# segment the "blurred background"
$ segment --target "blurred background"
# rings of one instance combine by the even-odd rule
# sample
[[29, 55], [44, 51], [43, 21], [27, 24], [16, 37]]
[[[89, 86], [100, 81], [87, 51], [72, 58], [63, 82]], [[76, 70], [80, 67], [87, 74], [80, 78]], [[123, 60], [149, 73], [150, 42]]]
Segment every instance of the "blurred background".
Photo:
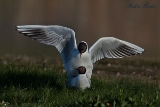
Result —
[[[0, 56], [4, 56], [7, 54], [23, 55], [32, 56], [45, 56], [58, 57], [59, 55], [58, 51], [53, 47], [38, 43], [29, 39], [29, 38], [22, 35], [15, 31], [15, 26], [18, 25], [34, 24], [43, 25], [59, 25], [71, 28], [75, 31], [77, 42], [78, 43], [83, 40], [87, 42], [90, 46], [98, 39], [102, 37], [110, 36], [114, 37], [130, 42], [139, 46], [146, 50], [145, 54], [139, 56], [144, 57], [160, 57], [160, 5], [160, 0], [93, 0], [46, 0], [0, 0]], [[147, 3], [149, 5], [153, 5], [157, 7], [153, 8], [127, 8], [131, 3], [134, 5], [138, 5], [142, 6]]]

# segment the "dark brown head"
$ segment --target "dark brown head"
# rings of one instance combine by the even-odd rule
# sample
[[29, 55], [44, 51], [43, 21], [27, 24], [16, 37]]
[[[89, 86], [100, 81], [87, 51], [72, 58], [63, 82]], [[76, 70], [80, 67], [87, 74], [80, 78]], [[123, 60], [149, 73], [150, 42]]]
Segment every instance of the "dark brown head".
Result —
[[86, 68], [82, 66], [79, 67], [75, 69], [78, 70], [79, 74], [85, 74], [86, 72]]
[[87, 48], [87, 44], [84, 42], [80, 42], [78, 46], [78, 49], [80, 53], [80, 58], [82, 54], [82, 53], [86, 52]]

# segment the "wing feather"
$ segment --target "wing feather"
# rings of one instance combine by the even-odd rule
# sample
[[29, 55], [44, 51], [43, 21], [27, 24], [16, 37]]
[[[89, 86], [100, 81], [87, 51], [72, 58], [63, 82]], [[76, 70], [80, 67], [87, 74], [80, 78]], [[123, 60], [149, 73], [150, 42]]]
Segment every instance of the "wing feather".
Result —
[[101, 38], [94, 43], [89, 49], [89, 50], [91, 54], [92, 63], [94, 63], [99, 60], [105, 57], [110, 58], [116, 58], [129, 57], [135, 55], [140, 54], [144, 52], [144, 49], [131, 43], [125, 41], [112, 37], [105, 37]]
[[21, 26], [16, 26], [18, 31], [26, 36], [30, 37], [31, 39], [39, 42], [45, 44], [53, 46], [55, 46], [61, 55], [64, 64], [65, 66], [67, 62], [71, 57], [71, 52], [75, 49], [77, 48], [75, 37], [75, 34], [73, 30], [69, 28], [56, 25], [49, 26], [37, 25], [23, 25]]

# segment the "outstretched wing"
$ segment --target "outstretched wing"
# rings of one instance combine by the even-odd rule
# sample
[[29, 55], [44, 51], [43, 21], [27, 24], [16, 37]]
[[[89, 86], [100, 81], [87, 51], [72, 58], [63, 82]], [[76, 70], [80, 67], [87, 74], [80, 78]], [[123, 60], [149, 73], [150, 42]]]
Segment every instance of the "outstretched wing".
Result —
[[75, 37], [75, 34], [73, 30], [66, 27], [64, 27], [56, 25], [49, 26], [37, 25], [24, 25], [20, 26], [17, 26], [17, 30], [21, 33], [29, 37], [33, 40], [35, 40], [41, 43], [47, 44], [48, 45], [55, 46], [60, 53], [64, 64], [65, 66], [68, 60], [69, 60], [71, 56], [71, 51], [72, 53], [73, 49], [77, 48]]
[[140, 54], [144, 52], [144, 49], [141, 48], [135, 45], [125, 41], [123, 41], [119, 39], [112, 37], [103, 37], [98, 40], [91, 46], [89, 50], [91, 53], [91, 57], [92, 63], [94, 63], [99, 60], [105, 57], [110, 58], [119, 58], [126, 57], [134, 55]]

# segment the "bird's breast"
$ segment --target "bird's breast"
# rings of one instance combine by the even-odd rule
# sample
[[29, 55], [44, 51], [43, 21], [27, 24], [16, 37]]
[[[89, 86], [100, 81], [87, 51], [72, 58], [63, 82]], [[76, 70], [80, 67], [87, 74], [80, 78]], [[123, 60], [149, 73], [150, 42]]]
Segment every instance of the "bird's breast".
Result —
[[93, 64], [92, 63], [90, 54], [86, 53], [82, 54], [80, 58], [80, 54], [79, 54], [73, 59], [73, 63], [74, 63], [78, 64], [74, 66], [76, 67], [83, 66], [87, 69], [93, 69]]
[[90, 81], [90, 79], [86, 78], [86, 74], [81, 74], [72, 79], [70, 83], [70, 87], [75, 87], [81, 89], [89, 88], [91, 84]]

